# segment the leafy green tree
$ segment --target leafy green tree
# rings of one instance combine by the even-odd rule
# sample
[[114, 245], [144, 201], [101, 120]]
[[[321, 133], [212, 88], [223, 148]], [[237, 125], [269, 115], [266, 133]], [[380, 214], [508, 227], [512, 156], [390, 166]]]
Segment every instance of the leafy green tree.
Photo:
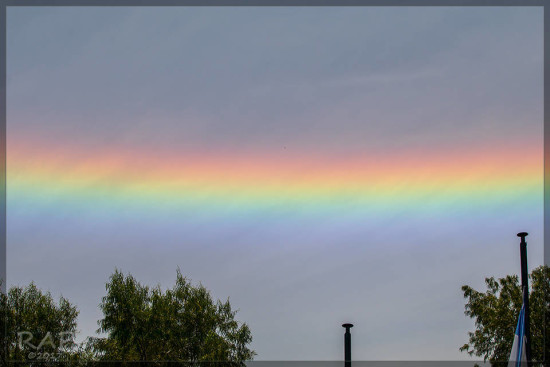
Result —
[[[463, 345], [460, 350], [484, 359], [494, 365], [507, 362], [512, 347], [518, 316], [522, 306], [522, 294], [518, 275], [509, 275], [496, 281], [493, 277], [485, 279], [487, 289], [486, 293], [479, 292], [466, 285], [461, 288], [467, 301], [464, 314], [475, 320], [476, 331], [469, 333], [469, 342]], [[549, 361], [550, 354], [550, 267], [541, 265], [530, 273], [530, 292], [529, 296], [530, 312], [530, 324], [532, 355], [533, 361]]]
[[50, 293], [44, 293], [32, 283], [26, 287], [11, 287], [6, 295], [0, 291], [0, 312], [2, 316], [1, 325], [2, 329], [1, 348], [1, 362], [6, 366], [8, 361], [23, 361], [40, 360], [44, 361], [63, 358], [71, 354], [77, 348], [74, 340], [76, 331], [78, 311], [67, 299], [61, 297], [58, 304], [53, 299]]
[[104, 315], [103, 319], [98, 322], [99, 326], [98, 332], [108, 334], [103, 338], [95, 338], [89, 342], [98, 360], [139, 361], [145, 362], [151, 361], [203, 362], [214, 361], [238, 365], [253, 358], [255, 353], [247, 347], [253, 338], [248, 326], [235, 320], [236, 311], [232, 310], [229, 300], [214, 302], [208, 290], [201, 285], [194, 286], [184, 278], [178, 268], [175, 286], [163, 292], [160, 287], [150, 288], [141, 284], [131, 275], [126, 276], [116, 269], [106, 286], [107, 294], [102, 300], [100, 307]]
[[[9, 358], [8, 352], [8, 348], [7, 327], [8, 310], [7, 309], [7, 296], [0, 290], [0, 366], [6, 366]], [[2, 279], [0, 279], [0, 287], [2, 284]]]

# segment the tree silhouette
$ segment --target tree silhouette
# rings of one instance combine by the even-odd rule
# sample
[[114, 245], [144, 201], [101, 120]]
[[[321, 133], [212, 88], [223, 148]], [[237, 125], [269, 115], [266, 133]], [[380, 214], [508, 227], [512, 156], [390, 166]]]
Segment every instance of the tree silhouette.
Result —
[[[469, 286], [465, 285], [461, 288], [467, 301], [464, 314], [475, 320], [476, 331], [469, 333], [469, 342], [459, 349], [475, 356], [481, 357], [495, 365], [507, 362], [512, 345], [519, 313], [522, 305], [522, 294], [518, 276], [513, 274], [496, 280], [492, 277], [484, 279], [488, 290], [484, 293], [475, 290]], [[550, 354], [550, 337], [548, 333], [550, 329], [550, 268], [546, 266], [540, 266], [532, 271], [529, 277], [531, 282], [529, 301], [531, 313], [531, 321], [530, 325], [532, 346], [532, 360], [537, 361], [548, 361]], [[546, 330], [547, 336], [543, 335]]]

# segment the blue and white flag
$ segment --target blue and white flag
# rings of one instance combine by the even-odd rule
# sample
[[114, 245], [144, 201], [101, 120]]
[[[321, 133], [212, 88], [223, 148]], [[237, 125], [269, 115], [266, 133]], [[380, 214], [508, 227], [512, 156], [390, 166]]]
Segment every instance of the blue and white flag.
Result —
[[509, 359], [508, 367], [527, 367], [526, 348], [525, 321], [525, 308], [526, 307], [522, 306], [519, 316], [518, 322], [515, 333], [514, 340], [512, 348]]

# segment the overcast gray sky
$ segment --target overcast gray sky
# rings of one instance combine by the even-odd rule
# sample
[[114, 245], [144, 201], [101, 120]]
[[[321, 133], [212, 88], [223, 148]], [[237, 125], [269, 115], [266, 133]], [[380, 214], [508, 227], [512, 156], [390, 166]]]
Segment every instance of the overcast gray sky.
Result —
[[[475, 325], [464, 316], [463, 283], [482, 289], [484, 277], [519, 273], [517, 232], [528, 231], [530, 268], [543, 264], [542, 134], [543, 122], [543, 10], [536, 7], [217, 7], [9, 7], [7, 14], [7, 146], [8, 285], [24, 285], [31, 281], [56, 296], [62, 294], [78, 305], [80, 338], [94, 334], [105, 283], [116, 266], [150, 285], [172, 286], [178, 265], [191, 280], [202, 283], [218, 298], [229, 300], [251, 328], [258, 360], [341, 360], [343, 353], [343, 322], [353, 322], [353, 357], [358, 360], [457, 360], [470, 358], [458, 351]], [[189, 159], [189, 177], [205, 184], [191, 189], [175, 188], [174, 204], [160, 206], [170, 176], [160, 169], [168, 166], [187, 180], [185, 159]], [[236, 190], [230, 183], [240, 182], [234, 161], [243, 160], [253, 179]], [[339, 171], [350, 161], [362, 168], [357, 177]], [[315, 179], [308, 180], [292, 169], [299, 161]], [[380, 177], [387, 180], [375, 197], [369, 185]], [[332, 191], [316, 192], [328, 182]], [[100, 171], [116, 161], [113, 172]], [[448, 184], [465, 182], [453, 191]], [[58, 176], [58, 168], [71, 177]]]

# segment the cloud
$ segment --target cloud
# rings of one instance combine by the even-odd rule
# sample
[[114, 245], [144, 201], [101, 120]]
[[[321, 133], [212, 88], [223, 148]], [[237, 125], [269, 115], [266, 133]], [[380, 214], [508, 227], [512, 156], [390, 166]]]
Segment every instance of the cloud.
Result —
[[[260, 153], [285, 148], [296, 154], [360, 154], [371, 149], [384, 152], [436, 145], [463, 149], [496, 140], [512, 147], [519, 134], [526, 140], [542, 145], [542, 12], [537, 8], [67, 8], [27, 8], [8, 8], [8, 150], [11, 137], [40, 139], [56, 146], [68, 143], [94, 148], [123, 146], [151, 150]], [[78, 213], [14, 207], [8, 192], [8, 282], [23, 284], [34, 279], [40, 286], [65, 295], [81, 307], [81, 329], [93, 334], [99, 301], [108, 275], [117, 265], [148, 284], [172, 284], [177, 264], [192, 279], [203, 282], [219, 298], [230, 296], [242, 320], [250, 322], [260, 359], [340, 359], [341, 321], [357, 322], [354, 334], [366, 348], [354, 355], [360, 358], [420, 358], [436, 345], [439, 358], [455, 359], [470, 325], [464, 321], [459, 285], [517, 271], [514, 227], [534, 233], [529, 253], [542, 258], [542, 205], [525, 207], [507, 206], [481, 215], [448, 213], [440, 218], [423, 219], [412, 212], [371, 221], [296, 217], [226, 221], [213, 228], [199, 217], [156, 216], [151, 212], [136, 217], [123, 211]], [[372, 340], [371, 332], [379, 334], [381, 343]]]

